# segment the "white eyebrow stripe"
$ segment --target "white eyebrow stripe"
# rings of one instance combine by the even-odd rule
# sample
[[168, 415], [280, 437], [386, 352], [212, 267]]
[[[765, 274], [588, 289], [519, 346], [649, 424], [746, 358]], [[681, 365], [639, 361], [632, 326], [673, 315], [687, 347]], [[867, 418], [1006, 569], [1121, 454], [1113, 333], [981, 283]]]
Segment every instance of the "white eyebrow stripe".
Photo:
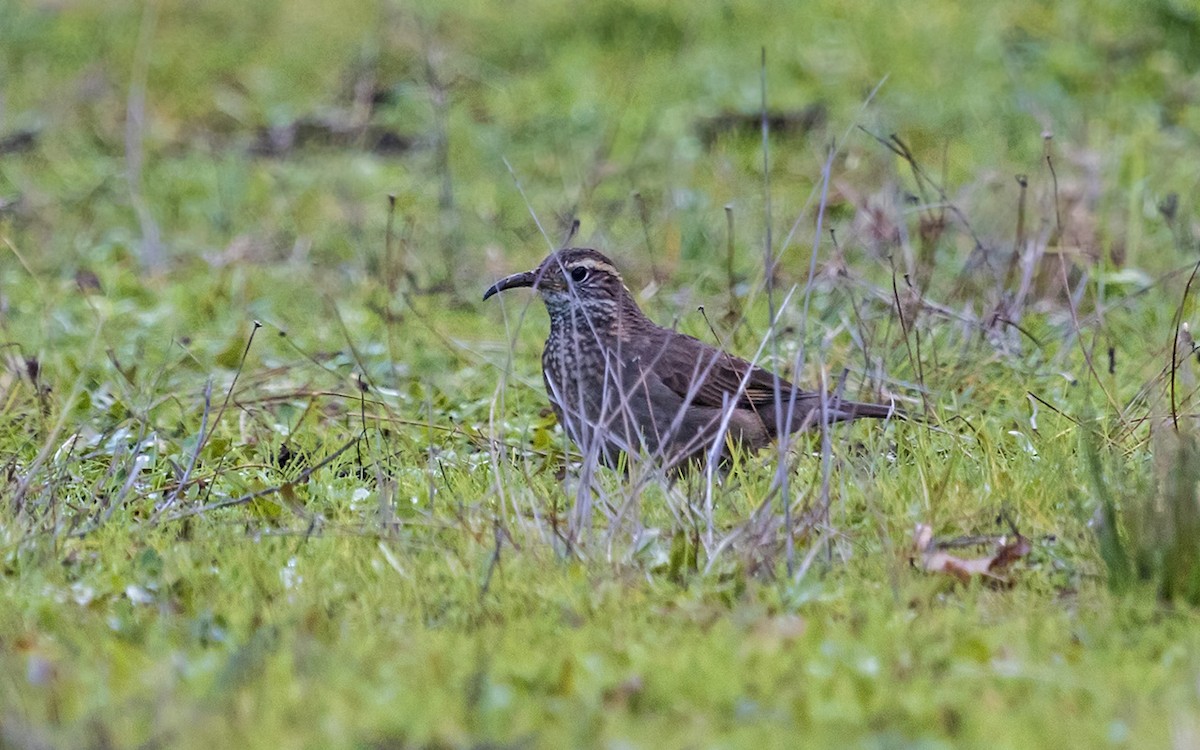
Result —
[[616, 269], [608, 263], [596, 259], [588, 258], [584, 258], [577, 261], [572, 262], [568, 264], [569, 269], [579, 267], [586, 268], [590, 270], [602, 270], [610, 273], [614, 275], [619, 275]]

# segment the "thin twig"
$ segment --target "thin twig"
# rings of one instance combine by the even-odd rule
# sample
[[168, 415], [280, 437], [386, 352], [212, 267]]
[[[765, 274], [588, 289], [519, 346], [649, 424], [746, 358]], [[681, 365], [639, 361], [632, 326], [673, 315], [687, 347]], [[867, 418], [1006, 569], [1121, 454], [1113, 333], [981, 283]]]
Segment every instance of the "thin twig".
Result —
[[152, 525], [164, 512], [174, 504], [180, 494], [187, 485], [206, 441], [208, 421], [212, 403], [211, 399], [213, 382], [211, 377], [207, 379], [204, 394], [204, 407], [196, 446], [190, 456], [189, 461], [174, 491], [170, 493], [164, 503], [153, 515], [150, 520]]
[[167, 518], [167, 522], [177, 521], [214, 510], [242, 505], [264, 497], [273, 495], [302, 483], [308, 479], [312, 474], [330, 464], [365, 437], [365, 433], [359, 433], [320, 462], [303, 470], [295, 480], [242, 495], [235, 498], [220, 501], [196, 508], [186, 509]]
[[[198, 454], [205, 444], [215, 430], [215, 426], [220, 424], [221, 419], [229, 404], [235, 387], [242, 372], [257, 331], [263, 326], [260, 322], [255, 320], [231, 383], [221, 407], [214, 421], [214, 431], [202, 434], [200, 440], [201, 444], [197, 450]], [[225, 453], [219, 457], [217, 468], [213, 474], [220, 476], [220, 471], [225, 459]], [[205, 492], [204, 501], [210, 496], [214, 484], [209, 484]]]
[[1179, 432], [1176, 392], [1176, 379], [1178, 360], [1178, 343], [1183, 320], [1184, 310], [1190, 290], [1200, 268], [1200, 262], [1198, 262], [1193, 269], [1186, 284], [1182, 299], [1176, 311], [1173, 329], [1173, 339], [1171, 343], [1170, 394], [1170, 403], [1173, 428], [1175, 432]]

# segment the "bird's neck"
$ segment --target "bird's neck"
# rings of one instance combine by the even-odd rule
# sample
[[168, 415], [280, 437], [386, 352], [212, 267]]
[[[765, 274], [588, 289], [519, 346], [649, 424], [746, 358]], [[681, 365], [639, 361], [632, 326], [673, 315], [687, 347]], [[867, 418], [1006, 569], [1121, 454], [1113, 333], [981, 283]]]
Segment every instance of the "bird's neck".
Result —
[[551, 322], [551, 334], [570, 335], [577, 330], [593, 332], [607, 342], [622, 336], [632, 334], [654, 325], [644, 314], [631, 297], [625, 295], [619, 299], [600, 299], [572, 300], [571, 305], [553, 306], [547, 300], [547, 306]]

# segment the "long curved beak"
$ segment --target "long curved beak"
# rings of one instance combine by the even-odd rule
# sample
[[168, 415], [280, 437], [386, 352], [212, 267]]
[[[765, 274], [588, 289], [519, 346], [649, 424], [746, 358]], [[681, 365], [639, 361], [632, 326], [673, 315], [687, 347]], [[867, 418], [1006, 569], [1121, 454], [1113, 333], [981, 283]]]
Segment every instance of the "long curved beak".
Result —
[[527, 272], [517, 273], [501, 279], [486, 290], [483, 296], [484, 301], [496, 294], [511, 288], [522, 287], [534, 287], [536, 280], [536, 274], [532, 270]]

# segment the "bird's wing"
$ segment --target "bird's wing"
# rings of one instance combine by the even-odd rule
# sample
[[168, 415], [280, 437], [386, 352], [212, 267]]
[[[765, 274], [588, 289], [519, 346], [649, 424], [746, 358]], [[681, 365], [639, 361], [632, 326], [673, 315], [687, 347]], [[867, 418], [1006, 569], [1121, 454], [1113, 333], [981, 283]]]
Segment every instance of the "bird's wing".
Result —
[[[652, 369], [665, 386], [683, 398], [698, 406], [720, 408], [731, 403], [737, 408], [771, 411], [775, 402], [776, 376], [768, 371], [689, 336], [662, 330], [642, 350], [643, 365]], [[786, 398], [794, 386], [784, 378], [778, 378], [778, 392]]]

